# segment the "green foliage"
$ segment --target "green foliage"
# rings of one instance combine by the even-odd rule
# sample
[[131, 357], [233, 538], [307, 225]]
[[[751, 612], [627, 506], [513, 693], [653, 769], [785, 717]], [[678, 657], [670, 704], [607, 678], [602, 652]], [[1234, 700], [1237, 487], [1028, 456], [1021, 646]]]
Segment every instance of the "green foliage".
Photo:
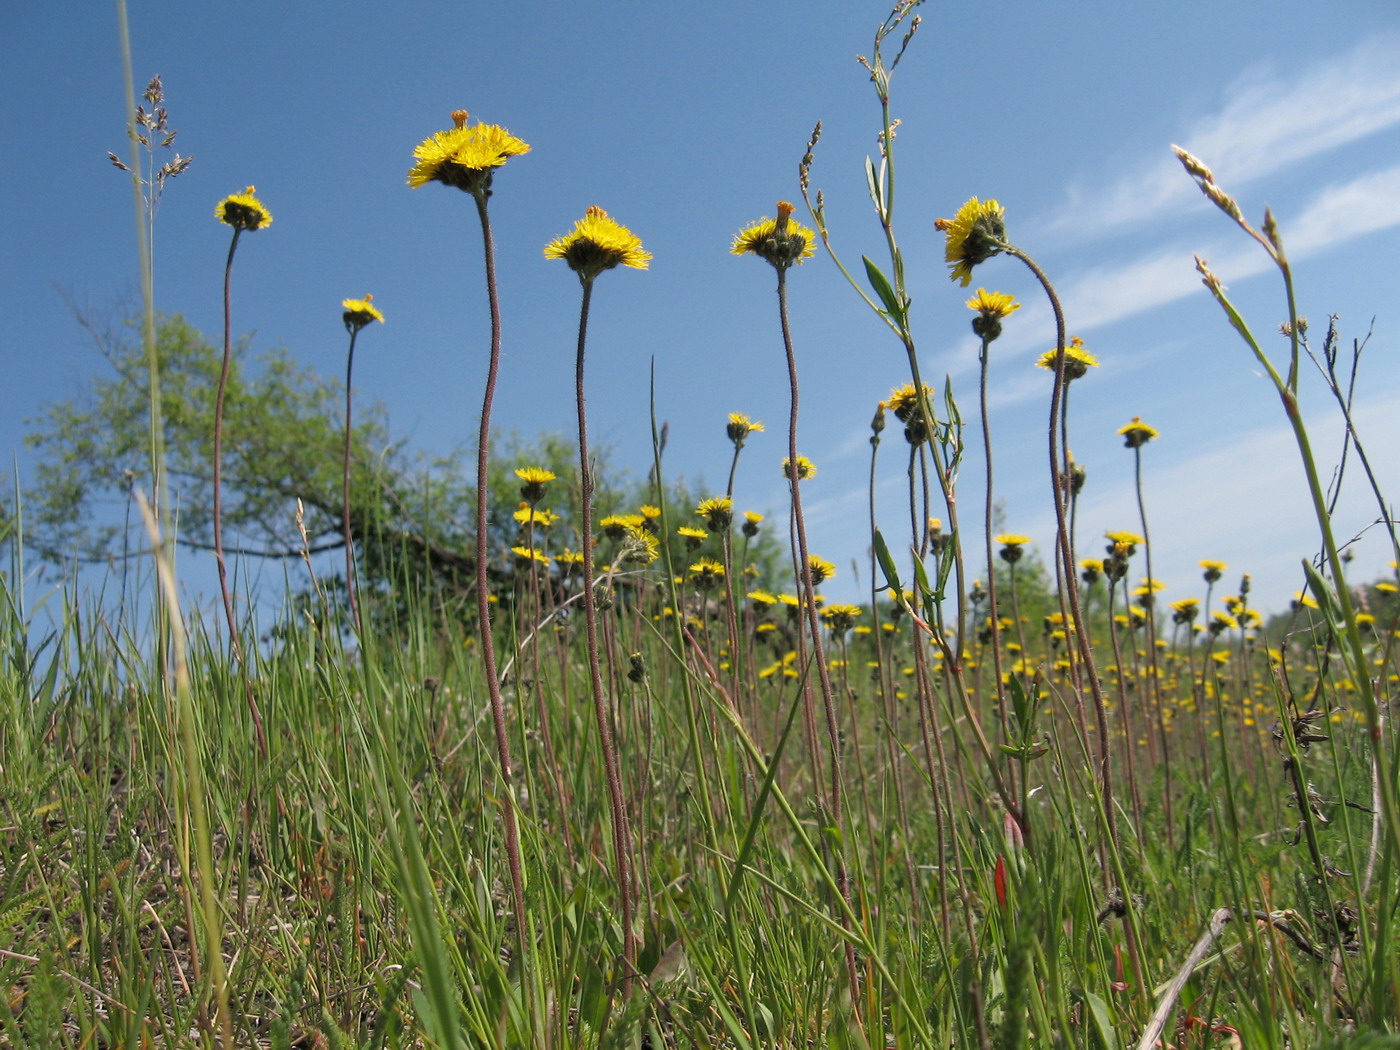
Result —
[[[231, 555], [288, 558], [342, 547], [343, 385], [299, 365], [286, 349], [267, 350], [250, 358], [246, 339], [233, 356], [225, 410], [224, 517], [226, 548]], [[53, 561], [114, 559], [146, 545], [129, 499], [134, 489], [151, 493], [148, 370], [134, 323], [115, 336], [97, 338], [111, 371], [95, 379], [82, 397], [48, 406], [31, 423], [30, 445], [38, 455], [35, 484], [26, 495], [27, 544]], [[457, 597], [470, 586], [475, 564], [474, 480], [463, 471], [475, 457], [460, 453], [428, 459], [410, 454], [403, 440], [388, 433], [382, 410], [371, 404], [355, 408], [350, 517], [364, 585], [386, 597], [417, 591]], [[221, 358], [218, 350], [178, 314], [159, 319], [157, 340], [170, 491], [179, 524], [179, 543], [198, 549], [212, 548], [213, 405]], [[556, 554], [565, 546], [578, 549], [577, 447], [561, 436], [546, 434], [527, 440], [514, 435], [499, 440], [490, 465], [489, 547], [496, 579], [511, 571], [510, 547], [524, 542], [523, 530], [512, 517], [519, 505], [518, 466], [542, 467], [558, 475], [542, 504], [560, 519], [536, 537], [536, 545]], [[605, 450], [598, 455], [597, 516], [664, 502], [672, 528], [691, 517], [698, 495], [677, 484], [659, 495], [654, 484], [609, 469]], [[761, 536], [750, 552], [768, 570], [780, 564], [777, 541]], [[297, 531], [300, 500], [305, 539]], [[674, 564], [685, 558], [676, 542]]]

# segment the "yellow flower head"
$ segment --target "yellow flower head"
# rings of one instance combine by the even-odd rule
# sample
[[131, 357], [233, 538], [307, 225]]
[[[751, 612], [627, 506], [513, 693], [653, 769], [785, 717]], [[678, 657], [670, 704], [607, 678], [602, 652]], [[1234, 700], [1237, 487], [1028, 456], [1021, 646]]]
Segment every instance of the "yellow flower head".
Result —
[[[894, 389], [881, 405], [892, 411], [901, 422], [906, 424], [919, 417], [920, 399], [912, 382]], [[933, 389], [925, 383], [923, 390], [924, 399], [931, 399], [934, 394]]]
[[511, 515], [518, 524], [546, 528], [559, 521], [559, 515], [549, 510], [541, 508], [535, 508], [530, 502], [521, 502], [519, 508]]
[[520, 490], [523, 499], [532, 504], [543, 498], [546, 484], [556, 479], [556, 475], [547, 469], [536, 467], [523, 467], [515, 470], [515, 474], [523, 483]]
[[864, 612], [861, 606], [853, 604], [834, 604], [822, 610], [821, 617], [833, 634], [839, 636], [851, 629]]
[[367, 295], [362, 299], [347, 299], [342, 302], [343, 311], [343, 321], [347, 330], [352, 334], [374, 322], [384, 323], [384, 316], [377, 308], [372, 305], [372, 295]]
[[1018, 534], [1004, 534], [994, 537], [994, 542], [1001, 545], [1000, 557], [1012, 565], [1023, 556], [1022, 546], [1031, 542], [1031, 538], [1027, 536]]
[[725, 569], [722, 563], [710, 558], [702, 558], [690, 566], [688, 572], [692, 582], [701, 590], [710, 590], [722, 583], [725, 576]]
[[545, 258], [562, 259], [579, 275], [581, 281], [589, 282], [603, 271], [621, 265], [645, 270], [652, 255], [641, 247], [641, 239], [611, 217], [600, 207], [590, 205], [584, 218], [577, 221], [573, 231], [550, 242], [544, 249]]
[[972, 268], [1006, 248], [1006, 236], [1003, 207], [995, 200], [981, 201], [975, 197], [968, 200], [959, 210], [953, 219], [937, 219], [934, 226], [946, 234], [945, 259], [951, 269], [950, 277], [965, 287], [970, 284]]
[[1135, 546], [1146, 542], [1143, 537], [1130, 531], [1122, 530], [1105, 532], [1104, 536], [1114, 544], [1122, 543], [1131, 546]]
[[739, 447], [752, 432], [763, 432], [765, 428], [762, 422], [750, 420], [744, 413], [729, 413], [726, 429], [727, 437]]
[[551, 561], [548, 555], [532, 547], [515, 546], [510, 549], [517, 563], [522, 566], [527, 566], [533, 563], [538, 563], [548, 566]]
[[813, 586], [817, 586], [836, 575], [836, 568], [834, 564], [816, 555], [808, 555], [807, 566]]
[[815, 232], [790, 218], [795, 207], [787, 201], [778, 201], [777, 206], [778, 217], [774, 219], [765, 218], [741, 231], [734, 239], [731, 249], [733, 255], [756, 254], [778, 269], [785, 269], [794, 263], [800, 264], [815, 253]]
[[270, 213], [255, 196], [255, 187], [249, 185], [242, 194], [233, 194], [220, 201], [216, 207], [215, 215], [219, 221], [240, 231], [253, 231], [270, 225], [273, 219]]
[[997, 339], [1002, 331], [1002, 320], [1022, 307], [1011, 295], [998, 292], [989, 292], [984, 288], [979, 288], [976, 294], [966, 302], [965, 306], [979, 314], [972, 322], [973, 332], [987, 342]]
[[464, 110], [453, 111], [454, 129], [436, 133], [414, 149], [415, 162], [408, 175], [408, 185], [416, 189], [436, 180], [482, 198], [489, 190], [493, 169], [505, 164], [510, 157], [529, 152], [530, 146], [498, 125], [479, 124], [467, 125], [468, 113]]
[[1135, 416], [1131, 422], [1118, 430], [1118, 434], [1125, 437], [1125, 447], [1136, 449], [1159, 436], [1158, 431]]
[[[815, 476], [818, 468], [806, 457], [799, 454], [796, 465], [796, 474], [799, 481], [807, 480]], [[792, 465], [789, 457], [784, 457], [781, 467], [784, 478], [790, 478], [792, 471]]]
[[627, 516], [629, 523], [622, 538], [619, 554], [622, 561], [640, 565], [647, 565], [657, 560], [660, 555], [659, 538], [642, 526], [640, 516]]
[[692, 526], [681, 526], [677, 528], [677, 532], [686, 542], [688, 549], [695, 549], [702, 545], [709, 538], [709, 533], [704, 529]]
[[[1097, 367], [1099, 363], [1097, 359], [1083, 348], [1083, 339], [1074, 336], [1065, 350], [1065, 369], [1064, 373], [1066, 381], [1082, 378], [1090, 367]], [[1037, 366], [1053, 372], [1056, 368], [1057, 352], [1054, 348], [1042, 354], [1037, 362]]]
[[1208, 559], [1199, 561], [1199, 565], [1204, 571], [1203, 575], [1206, 583], [1213, 583], [1219, 580], [1228, 567], [1227, 563], [1217, 560]]
[[728, 497], [717, 497], [700, 501], [695, 513], [699, 516], [705, 518], [707, 526], [711, 532], [721, 532], [726, 530], [731, 526], [733, 515], [733, 500]]

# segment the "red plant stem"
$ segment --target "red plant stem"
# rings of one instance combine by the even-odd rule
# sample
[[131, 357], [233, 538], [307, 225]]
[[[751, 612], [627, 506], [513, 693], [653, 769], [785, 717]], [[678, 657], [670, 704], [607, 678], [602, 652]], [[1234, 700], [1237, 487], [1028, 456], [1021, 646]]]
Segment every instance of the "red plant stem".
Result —
[[476, 577], [477, 607], [482, 655], [505, 798], [502, 809], [503, 828], [515, 910], [515, 925], [521, 964], [525, 964], [528, 939], [523, 875], [516, 808], [517, 802], [504, 702], [500, 687], [492, 627], [488, 567], [490, 554], [488, 536], [488, 472], [491, 409], [499, 370], [501, 342], [501, 327], [494, 254], [494, 244], [485, 193], [475, 196], [482, 231], [486, 280], [491, 322], [491, 341], [486, 384], [478, 434], [476, 502], [476, 528], [477, 532]]
[[623, 942], [623, 970], [621, 986], [623, 998], [629, 998], [634, 978], [637, 950], [636, 935], [633, 925], [633, 907], [630, 862], [630, 829], [624, 792], [613, 732], [611, 711], [602, 683], [599, 655], [593, 575], [592, 501], [594, 484], [588, 453], [584, 377], [586, 334], [594, 277], [581, 278], [583, 287], [576, 358], [576, 396], [578, 423], [581, 489], [581, 547], [583, 555], [583, 597], [590, 680], [611, 811], [615, 875], [618, 886]]
[[352, 434], [352, 374], [354, 353], [359, 327], [352, 325], [347, 359], [346, 380], [346, 401], [343, 470], [343, 536], [345, 548], [347, 593], [355, 632], [358, 636], [364, 633], [357, 598], [353, 540], [351, 529], [351, 456]]
[[223, 356], [215, 406], [213, 462], [213, 539], [222, 599], [230, 634], [230, 641], [235, 658], [244, 671], [245, 695], [260, 752], [265, 757], [269, 751], [261, 715], [243, 657], [228, 579], [223, 547], [222, 520], [222, 425], [228, 378], [231, 365], [231, 274], [234, 257], [242, 230], [235, 225], [226, 262], [223, 293], [224, 321]]

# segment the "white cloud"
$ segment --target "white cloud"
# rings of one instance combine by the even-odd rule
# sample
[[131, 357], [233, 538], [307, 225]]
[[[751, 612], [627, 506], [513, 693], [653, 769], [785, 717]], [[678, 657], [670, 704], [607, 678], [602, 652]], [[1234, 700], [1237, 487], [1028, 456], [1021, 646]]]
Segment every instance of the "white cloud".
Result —
[[[1220, 183], [1233, 193], [1248, 182], [1400, 123], [1400, 35], [1385, 33], [1348, 52], [1312, 66], [1290, 80], [1257, 67], [1227, 87], [1220, 110], [1181, 132], [1176, 141], [1212, 167]], [[1120, 227], [1148, 222], [1201, 197], [1164, 144], [1160, 154], [1109, 186], [1071, 188], [1065, 205], [1049, 224], [1052, 232], [1078, 231], [1105, 234]]]

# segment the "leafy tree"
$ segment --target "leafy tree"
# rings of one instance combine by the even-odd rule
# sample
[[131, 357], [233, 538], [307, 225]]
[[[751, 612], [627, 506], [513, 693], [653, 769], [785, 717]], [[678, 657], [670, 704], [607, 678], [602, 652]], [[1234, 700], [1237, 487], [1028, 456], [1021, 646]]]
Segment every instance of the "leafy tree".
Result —
[[[300, 366], [284, 348], [250, 357], [246, 339], [233, 360], [225, 406], [224, 519], [225, 549], [233, 557], [290, 558], [342, 548], [343, 385]], [[26, 494], [26, 545], [49, 560], [113, 561], [145, 548], [134, 516], [125, 511], [135, 489], [150, 493], [149, 381], [144, 352], [134, 325], [108, 332], [87, 324], [110, 367], [80, 398], [47, 406], [30, 423], [29, 445], [37, 451], [36, 482]], [[413, 589], [461, 600], [473, 583], [476, 543], [473, 526], [474, 479], [461, 473], [475, 458], [459, 454], [430, 459], [412, 454], [386, 430], [382, 408], [357, 408], [352, 444], [351, 531], [360, 561], [361, 585], [384, 598]], [[179, 315], [161, 317], [157, 333], [167, 478], [178, 528], [177, 542], [196, 549], [212, 549], [213, 402], [222, 357], [218, 350]], [[543, 435], [528, 441], [501, 438], [488, 480], [493, 497], [489, 543], [498, 578], [511, 573], [510, 547], [523, 541], [516, 519], [521, 484], [512, 471], [528, 464], [557, 474], [543, 505], [559, 516], [548, 532], [556, 545], [577, 547], [576, 447], [561, 436]], [[658, 502], [655, 486], [610, 470], [603, 456], [596, 500], [599, 516]], [[682, 485], [666, 490], [667, 513], [674, 527], [692, 517], [696, 498]], [[767, 569], [783, 564], [771, 536], [749, 550]], [[686, 555], [676, 543], [674, 564], [684, 565]]]

